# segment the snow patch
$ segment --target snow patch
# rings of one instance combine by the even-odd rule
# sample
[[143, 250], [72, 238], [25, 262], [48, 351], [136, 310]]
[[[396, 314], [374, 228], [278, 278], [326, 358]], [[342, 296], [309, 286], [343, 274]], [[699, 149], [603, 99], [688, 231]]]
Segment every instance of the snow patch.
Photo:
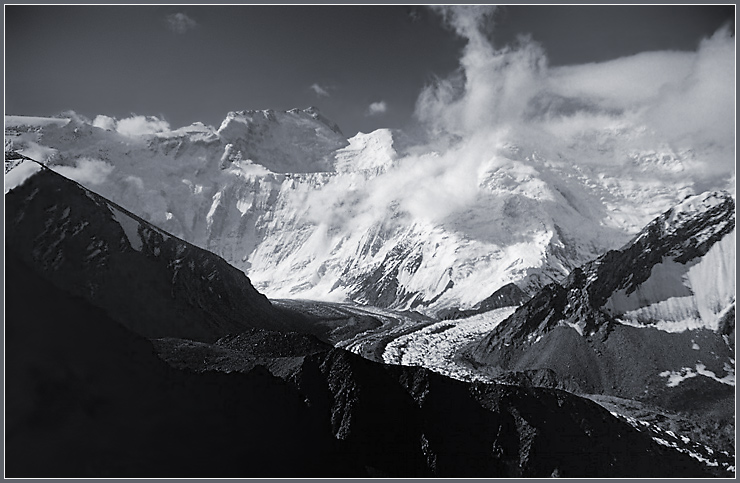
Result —
[[108, 206], [115, 220], [123, 229], [130, 246], [137, 251], [141, 251], [143, 247], [143, 241], [139, 233], [141, 227], [138, 221], [114, 207], [108, 204]]
[[584, 336], [585, 321], [579, 320], [580, 321], [574, 323], [572, 322], [565, 322], [567, 326], [572, 328], [577, 331], [580, 336]]
[[7, 173], [5, 174], [4, 181], [4, 193], [6, 194], [11, 190], [22, 185], [24, 183], [31, 177], [42, 169], [40, 164], [29, 160], [24, 160], [23, 162], [16, 166]]
[[708, 370], [705, 365], [697, 362], [695, 370], [689, 367], [685, 367], [678, 371], [665, 371], [658, 374], [661, 377], [668, 377], [667, 387], [675, 387], [687, 379], [699, 376], [699, 375], [707, 377], [720, 383], [732, 386], [735, 386], [735, 368], [727, 363], [723, 366], [727, 374], [724, 377], [720, 378], [712, 371]]

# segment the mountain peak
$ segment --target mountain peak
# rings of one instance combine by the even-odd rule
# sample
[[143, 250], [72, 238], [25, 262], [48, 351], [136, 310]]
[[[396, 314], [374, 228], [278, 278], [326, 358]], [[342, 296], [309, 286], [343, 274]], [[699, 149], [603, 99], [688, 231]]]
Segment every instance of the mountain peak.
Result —
[[227, 128], [230, 123], [234, 121], [255, 124], [267, 122], [272, 123], [300, 122], [300, 120], [315, 120], [340, 136], [344, 137], [340, 129], [337, 124], [322, 114], [317, 107], [311, 106], [305, 109], [294, 108], [284, 111], [271, 109], [257, 110], [246, 110], [232, 111], [228, 112], [226, 117], [219, 128], [219, 132]]
[[348, 141], [334, 123], [327, 119], [315, 108], [309, 108], [304, 110], [294, 109], [288, 111], [264, 110], [246, 110], [229, 112], [216, 133], [224, 145], [231, 145], [230, 151], [240, 153], [239, 157], [261, 165], [276, 173], [298, 173], [334, 171], [334, 151], [348, 145]]
[[666, 212], [664, 221], [666, 229], [673, 231], [680, 229], [688, 220], [713, 208], [725, 204], [730, 204], [734, 205], [734, 199], [730, 193], [726, 191], [719, 190], [705, 192], [700, 194], [687, 196], [684, 200]]

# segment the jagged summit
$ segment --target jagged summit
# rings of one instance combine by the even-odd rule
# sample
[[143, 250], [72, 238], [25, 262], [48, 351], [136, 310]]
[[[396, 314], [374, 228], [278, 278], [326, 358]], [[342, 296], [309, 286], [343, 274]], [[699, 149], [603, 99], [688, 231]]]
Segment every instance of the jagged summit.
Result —
[[276, 123], [285, 122], [290, 118], [307, 120], [312, 119], [324, 125], [337, 134], [344, 137], [338, 124], [323, 115], [317, 107], [311, 106], [305, 109], [294, 108], [284, 111], [271, 109], [257, 110], [241, 110], [228, 112], [219, 129], [220, 131], [233, 120], [244, 122], [258, 123], [264, 121]]
[[734, 302], [734, 265], [735, 201], [728, 192], [713, 191], [689, 197], [654, 220], [620, 250], [613, 250], [575, 270], [561, 283], [548, 286], [496, 329], [489, 339], [512, 341], [542, 334], [558, 326], [572, 326], [581, 334], [593, 334], [607, 321], [614, 319], [680, 331], [693, 327], [717, 328], [722, 312]]
[[[734, 206], [734, 196], [726, 190], [716, 190], [714, 191], [709, 191], [696, 195], [690, 195], [678, 204], [666, 212], [660, 217], [650, 224], [658, 224], [666, 235], [680, 233], [689, 228], [687, 227], [695, 222], [696, 217], [701, 216], [717, 207], [725, 207]], [[718, 211], [722, 218], [726, 213], [726, 209]], [[711, 233], [714, 229], [710, 226], [707, 231]], [[645, 229], [649, 230], [650, 225]]]

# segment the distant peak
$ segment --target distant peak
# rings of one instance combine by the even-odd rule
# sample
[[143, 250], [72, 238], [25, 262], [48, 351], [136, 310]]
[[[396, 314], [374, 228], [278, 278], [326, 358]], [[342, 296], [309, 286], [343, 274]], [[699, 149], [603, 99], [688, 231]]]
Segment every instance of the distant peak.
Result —
[[236, 121], [247, 124], [253, 124], [265, 121], [278, 123], [284, 120], [292, 118], [307, 119], [312, 119], [322, 124], [335, 133], [345, 137], [337, 124], [322, 114], [316, 106], [311, 106], [305, 109], [294, 108], [286, 111], [282, 111], [270, 109], [258, 110], [250, 110], [230, 111], [222, 123], [219, 131], [225, 129], [229, 123]]

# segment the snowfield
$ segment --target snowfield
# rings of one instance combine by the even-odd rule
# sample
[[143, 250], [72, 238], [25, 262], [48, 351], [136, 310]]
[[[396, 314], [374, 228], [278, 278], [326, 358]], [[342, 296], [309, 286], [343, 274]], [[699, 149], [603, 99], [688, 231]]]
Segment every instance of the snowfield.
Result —
[[667, 387], [675, 387], [685, 380], [700, 375], [711, 379], [717, 382], [735, 387], [735, 373], [734, 360], [731, 360], [731, 364], [725, 363], [723, 368], [727, 374], [720, 378], [713, 372], [707, 369], [705, 365], [697, 362], [695, 370], [689, 367], [685, 367], [678, 371], [665, 371], [659, 374], [659, 377], [668, 377]]
[[28, 179], [36, 173], [40, 171], [42, 168], [38, 163], [31, 161], [25, 160], [4, 175], [4, 193], [7, 193], [11, 190], [23, 184]]
[[[218, 129], [199, 123], [173, 130], [162, 120], [140, 116], [119, 121], [101, 115], [91, 123], [80, 118], [46, 119], [6, 116], [6, 147], [37, 160], [170, 233], [219, 255], [248, 275], [257, 289], [269, 297], [348, 301], [431, 314], [450, 307], [469, 309], [509, 282], [531, 293], [610, 249], [621, 246], [648, 221], [696, 190], [682, 174], [681, 165], [694, 163], [692, 152], [674, 152], [666, 145], [643, 150], [590, 147], [589, 143], [569, 145], [550, 138], [534, 142], [496, 136], [471, 139], [442, 149], [412, 143], [400, 132], [384, 129], [346, 139], [335, 125], [313, 109], [287, 111], [238, 111], [229, 113]], [[604, 141], [637, 135], [621, 130], [602, 133]], [[592, 163], [592, 159], [607, 157], [617, 163]]]
[[620, 323], [640, 327], [650, 326], [668, 332], [680, 332], [705, 328], [712, 330], [718, 330], [719, 322], [727, 309], [734, 304], [736, 286], [735, 282], [736, 272], [735, 253], [736, 231], [733, 230], [712, 246], [705, 256], [685, 264], [675, 262], [669, 257], [665, 257], [663, 262], [654, 266], [649, 278], [629, 295], [623, 290], [616, 291], [608, 300], [605, 308], [619, 315], [618, 319]]
[[479, 314], [468, 318], [439, 322], [398, 338], [387, 345], [383, 357], [383, 361], [390, 364], [413, 366], [421, 366], [447, 376], [464, 381], [479, 381], [490, 382], [490, 379], [457, 362], [455, 357], [462, 346], [490, 332], [501, 322], [512, 314], [518, 307], [506, 307]]

